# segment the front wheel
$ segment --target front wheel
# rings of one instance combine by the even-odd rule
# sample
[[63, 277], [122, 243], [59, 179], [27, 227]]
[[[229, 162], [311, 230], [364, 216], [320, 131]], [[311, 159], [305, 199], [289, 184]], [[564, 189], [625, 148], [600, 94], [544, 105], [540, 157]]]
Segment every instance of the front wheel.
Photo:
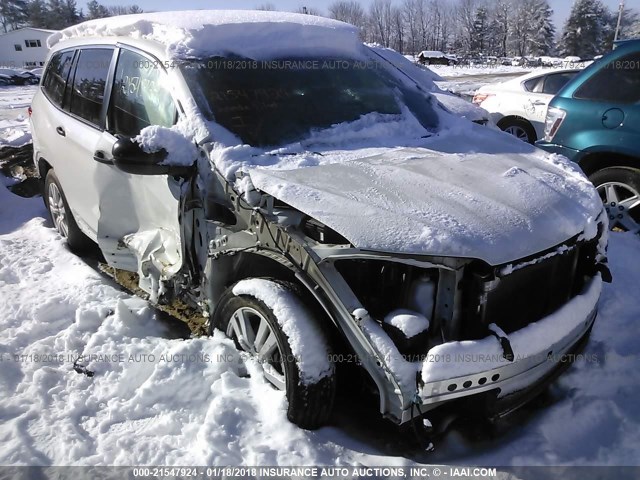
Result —
[[304, 305], [293, 284], [267, 279], [256, 278], [241, 281], [229, 288], [221, 298], [210, 326], [220, 329], [235, 342], [236, 347], [258, 360], [263, 369], [264, 378], [275, 388], [286, 392], [288, 403], [287, 415], [290, 421], [305, 429], [315, 429], [327, 423], [331, 413], [336, 389], [336, 380], [328, 342], [313, 312]]
[[592, 174], [589, 178], [596, 188], [603, 202], [609, 218], [610, 229], [618, 231], [629, 231], [635, 233], [640, 233], [640, 170], [628, 167], [609, 167]]

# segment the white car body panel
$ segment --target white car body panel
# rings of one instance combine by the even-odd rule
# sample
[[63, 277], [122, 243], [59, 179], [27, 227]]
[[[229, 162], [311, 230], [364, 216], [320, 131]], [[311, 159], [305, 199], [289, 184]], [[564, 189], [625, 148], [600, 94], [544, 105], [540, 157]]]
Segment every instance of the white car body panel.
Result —
[[555, 73], [576, 72], [575, 68], [570, 69], [538, 69], [530, 73], [502, 83], [486, 85], [478, 90], [476, 94], [489, 94], [492, 95], [478, 105], [488, 111], [492, 121], [497, 124], [505, 117], [519, 117], [528, 121], [534, 128], [537, 139], [543, 138], [546, 113], [549, 103], [554, 96], [553, 94], [530, 92], [525, 89], [524, 84], [529, 80]]

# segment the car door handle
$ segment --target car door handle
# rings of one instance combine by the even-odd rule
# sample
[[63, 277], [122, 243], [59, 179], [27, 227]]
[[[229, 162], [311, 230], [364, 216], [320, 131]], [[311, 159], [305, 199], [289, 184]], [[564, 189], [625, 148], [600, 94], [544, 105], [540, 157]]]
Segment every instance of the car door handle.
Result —
[[113, 160], [109, 159], [107, 159], [104, 152], [99, 150], [95, 152], [94, 153], [93, 159], [97, 162], [102, 163], [108, 165], [113, 165]]
[[66, 133], [63, 127], [59, 126], [57, 127], [56, 128], [56, 132], [60, 135], [62, 136], [66, 136]]
[[546, 105], [546, 103], [542, 101], [538, 101], [540, 100], [533, 102], [532, 104], [535, 106], [542, 106]]

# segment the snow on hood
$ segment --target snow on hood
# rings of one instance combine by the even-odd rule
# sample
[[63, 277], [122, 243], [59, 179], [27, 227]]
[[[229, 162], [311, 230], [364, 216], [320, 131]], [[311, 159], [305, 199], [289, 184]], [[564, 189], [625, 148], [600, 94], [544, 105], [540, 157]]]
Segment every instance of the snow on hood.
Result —
[[168, 56], [178, 58], [235, 54], [257, 59], [275, 58], [285, 56], [292, 50], [310, 55], [335, 53], [359, 55], [361, 48], [357, 29], [349, 24], [321, 17], [284, 12], [217, 10], [146, 13], [91, 20], [65, 29], [50, 36], [47, 43], [50, 48], [62, 40], [78, 37], [122, 36], [155, 41], [165, 45]]
[[392, 149], [370, 157], [294, 170], [252, 169], [250, 173], [253, 185], [332, 228], [359, 249], [401, 253], [479, 258], [493, 265], [504, 264], [555, 246], [585, 231], [594, 232], [595, 219], [602, 208], [597, 192], [583, 175], [566, 164], [562, 157], [525, 154], [444, 154], [423, 148]]

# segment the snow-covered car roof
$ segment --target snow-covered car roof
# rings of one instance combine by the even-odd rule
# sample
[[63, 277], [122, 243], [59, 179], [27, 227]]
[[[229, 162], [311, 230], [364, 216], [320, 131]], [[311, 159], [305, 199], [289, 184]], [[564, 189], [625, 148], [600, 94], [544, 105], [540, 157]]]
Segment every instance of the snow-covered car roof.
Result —
[[418, 55], [421, 56], [431, 58], [443, 58], [447, 56], [443, 52], [439, 51], [423, 51]]
[[304, 51], [310, 55], [345, 55], [358, 56], [361, 46], [356, 27], [345, 23], [317, 16], [292, 13], [265, 11], [195, 10], [193, 11], [163, 12], [128, 15], [88, 21], [65, 29], [52, 35], [47, 42], [50, 48], [66, 40], [77, 39], [124, 37], [152, 42], [162, 46], [167, 57], [178, 58], [238, 55], [255, 59], [286, 57], [288, 53]]

